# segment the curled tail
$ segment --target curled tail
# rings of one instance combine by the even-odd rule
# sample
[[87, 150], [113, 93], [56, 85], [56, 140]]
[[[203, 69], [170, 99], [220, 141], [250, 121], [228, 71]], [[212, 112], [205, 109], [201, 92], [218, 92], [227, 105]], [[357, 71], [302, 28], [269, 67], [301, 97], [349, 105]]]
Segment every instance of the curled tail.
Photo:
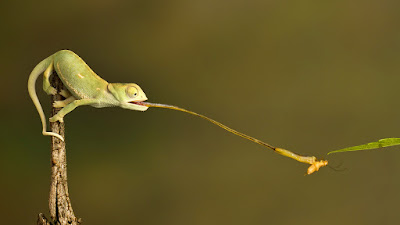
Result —
[[64, 142], [64, 138], [60, 135], [56, 133], [52, 132], [47, 132], [46, 129], [47, 128], [45, 115], [36, 93], [35, 86], [37, 78], [42, 74], [43, 74], [46, 69], [51, 66], [53, 61], [53, 57], [51, 56], [42, 61], [34, 68], [29, 77], [28, 82], [28, 91], [31, 98], [39, 114], [42, 124], [42, 134], [48, 136], [53, 136], [58, 138]]

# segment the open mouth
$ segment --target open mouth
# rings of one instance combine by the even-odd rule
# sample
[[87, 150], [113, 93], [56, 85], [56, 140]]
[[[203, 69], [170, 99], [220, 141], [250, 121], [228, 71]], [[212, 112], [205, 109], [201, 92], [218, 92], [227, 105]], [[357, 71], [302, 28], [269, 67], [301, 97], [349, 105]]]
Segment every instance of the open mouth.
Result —
[[[147, 100], [148, 99], [142, 99], [144, 100], [139, 100], [127, 102], [132, 106], [134, 110], [145, 111], [149, 108], [149, 104], [146, 103], [148, 102], [143, 102]], [[130, 106], [129, 109], [132, 109]]]
[[128, 103], [139, 105], [142, 106], [147, 106], [146, 102], [144, 102], [145, 100], [141, 101], [132, 101]]
[[178, 108], [178, 107], [170, 105], [162, 104], [157, 103], [145, 102], [147, 100], [142, 100], [144, 101], [135, 101], [129, 102], [129, 103], [145, 107], [150, 107], [167, 108], [174, 109]]

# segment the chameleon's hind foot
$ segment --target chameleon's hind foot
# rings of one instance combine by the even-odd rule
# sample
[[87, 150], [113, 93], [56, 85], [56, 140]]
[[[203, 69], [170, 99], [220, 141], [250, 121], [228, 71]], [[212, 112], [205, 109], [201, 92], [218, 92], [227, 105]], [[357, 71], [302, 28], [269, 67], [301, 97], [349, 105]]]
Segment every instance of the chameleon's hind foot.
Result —
[[51, 86], [47, 86], [49, 87], [45, 87], [47, 88], [43, 90], [49, 95], [56, 95], [57, 94], [57, 90], [53, 87]]
[[50, 63], [50, 64], [44, 72], [43, 77], [43, 90], [49, 95], [53, 95], [57, 94], [57, 90], [53, 87], [51, 86], [50, 81], [49, 79], [53, 71], [53, 63]]

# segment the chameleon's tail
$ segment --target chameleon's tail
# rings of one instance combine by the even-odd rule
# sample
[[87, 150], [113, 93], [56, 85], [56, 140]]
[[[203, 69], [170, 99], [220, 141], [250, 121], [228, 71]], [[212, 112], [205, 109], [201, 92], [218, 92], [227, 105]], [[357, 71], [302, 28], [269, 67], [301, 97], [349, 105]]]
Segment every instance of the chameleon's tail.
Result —
[[42, 134], [48, 136], [53, 136], [58, 138], [64, 141], [64, 138], [60, 135], [56, 133], [52, 132], [47, 132], [46, 129], [47, 128], [45, 115], [36, 93], [35, 86], [37, 78], [51, 65], [53, 59], [52, 56], [50, 56], [42, 61], [34, 68], [29, 77], [28, 82], [28, 91], [31, 98], [39, 114], [42, 124]]

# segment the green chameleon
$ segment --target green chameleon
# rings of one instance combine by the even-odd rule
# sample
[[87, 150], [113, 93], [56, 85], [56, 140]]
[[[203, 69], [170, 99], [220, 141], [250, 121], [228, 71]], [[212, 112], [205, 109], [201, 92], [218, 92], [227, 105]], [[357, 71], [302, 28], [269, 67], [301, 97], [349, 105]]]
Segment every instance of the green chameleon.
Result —
[[54, 101], [53, 106], [57, 108], [62, 108], [57, 114], [50, 118], [50, 122], [63, 122], [64, 116], [79, 106], [88, 105], [99, 108], [116, 106], [127, 109], [141, 111], [145, 111], [150, 107], [166, 108], [185, 112], [203, 118], [232, 133], [268, 148], [269, 148], [280, 154], [303, 163], [311, 164], [307, 172], [307, 175], [319, 170], [320, 167], [326, 166], [329, 163], [325, 160], [317, 161], [316, 157], [312, 156], [301, 156], [284, 149], [275, 147], [250, 136], [239, 132], [205, 116], [176, 106], [163, 104], [145, 102], [147, 98], [144, 92], [137, 84], [131, 83], [109, 83], [94, 73], [86, 63], [77, 55], [73, 52], [68, 50], [61, 50], [50, 56], [42, 61], [34, 68], [29, 77], [28, 82], [28, 92], [39, 114], [42, 124], [42, 135], [58, 137], [61, 141], [64, 141], [63, 137], [56, 133], [46, 131], [46, 121], [44, 113], [36, 93], [35, 84], [38, 77], [43, 73], [43, 88], [46, 93], [50, 95], [58, 94], [56, 89], [50, 85], [49, 78], [55, 69], [65, 88], [59, 93], [66, 99], [61, 101]]
[[64, 140], [60, 135], [53, 132], [47, 132], [45, 116], [35, 90], [35, 84], [38, 77], [44, 72], [43, 89], [48, 95], [56, 95], [56, 89], [50, 85], [49, 78], [54, 69], [66, 88], [59, 93], [67, 99], [61, 101], [55, 101], [53, 106], [57, 108], [62, 108], [56, 115], [50, 118], [50, 122], [54, 122], [58, 121], [63, 122], [63, 117], [77, 107], [84, 105], [90, 105], [97, 108], [117, 106], [128, 109], [141, 111], [145, 111], [149, 107], [135, 103], [147, 100], [146, 95], [138, 85], [133, 83], [109, 83], [93, 72], [90, 68], [81, 58], [71, 51], [67, 50], [61, 50], [50, 56], [42, 61], [34, 68], [29, 77], [28, 84], [28, 91], [33, 102], [36, 107], [41, 119], [43, 131], [43, 135], [54, 136]]

